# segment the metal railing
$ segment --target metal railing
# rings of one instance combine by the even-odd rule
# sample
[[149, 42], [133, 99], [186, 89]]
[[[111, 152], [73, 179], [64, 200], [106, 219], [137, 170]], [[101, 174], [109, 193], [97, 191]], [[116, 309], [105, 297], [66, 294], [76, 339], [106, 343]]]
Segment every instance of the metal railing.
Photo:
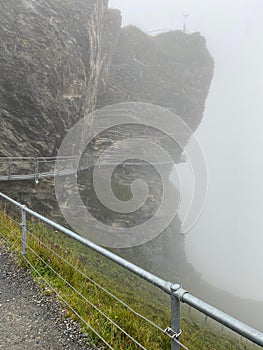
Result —
[[[114, 160], [110, 159], [106, 162], [101, 162], [95, 157], [90, 156], [83, 158], [79, 164], [80, 156], [66, 156], [64, 157], [0, 157], [0, 181], [10, 181], [33, 180], [38, 183], [40, 179], [53, 178], [56, 176], [68, 176], [74, 174], [78, 171], [85, 170], [95, 165], [98, 166], [110, 166], [114, 165], [117, 166], [121, 164], [114, 162]], [[127, 166], [134, 165], [139, 166], [139, 165], [143, 166], [146, 164], [138, 162], [134, 163], [128, 161], [122, 165]], [[160, 162], [156, 163], [152, 162], [151, 165], [163, 165], [171, 166], [175, 163]], [[59, 162], [60, 166], [59, 165], [60, 170], [56, 172], [56, 163]], [[180, 161], [181, 162], [185, 162], [184, 155]]]
[[77, 160], [76, 156], [71, 157], [35, 157], [0, 157], [0, 181], [13, 181], [30, 180], [34, 180], [37, 184], [40, 179], [52, 178], [56, 175], [57, 176], [64, 176], [69, 175], [75, 172], [75, 170], [69, 169], [60, 172], [55, 174], [55, 166], [57, 161], [64, 162], [73, 162]]
[[[145, 317], [132, 310], [133, 312], [149, 322], [165, 334], [171, 339], [171, 350], [189, 349], [179, 341], [181, 333], [180, 326], [180, 304], [183, 303], [188, 305], [197, 310], [250, 341], [257, 345], [263, 347], [263, 333], [251, 327], [210, 305], [201, 300], [182, 288], [180, 284], [173, 283], [166, 281], [147, 271], [124, 259], [102, 247], [97, 245], [90, 241], [80, 236], [76, 233], [64, 227], [41, 215], [12, 199], [6, 195], [0, 192], [0, 197], [21, 209], [22, 221], [22, 235], [23, 255], [26, 256], [28, 247], [27, 244], [27, 236], [29, 232], [27, 228], [27, 221], [26, 214], [28, 214], [53, 228], [58, 231], [73, 239], [126, 269], [130, 271], [139, 277], [147, 281], [169, 295], [171, 299], [171, 326], [164, 329], [159, 327]], [[124, 329], [120, 329], [127, 335], [141, 348], [146, 349], [136, 341], [133, 336], [126, 333]], [[119, 301], [124, 305], [131, 309], [130, 307], [102, 287], [98, 286]], [[87, 324], [91, 330], [101, 338], [97, 331]], [[109, 348], [114, 349], [103, 339], [102, 339]], [[79, 317], [82, 321], [87, 323], [80, 315]], [[64, 300], [70, 309], [72, 307]], [[89, 303], [91, 301], [84, 299]], [[42, 259], [39, 255], [38, 259]], [[115, 326], [119, 327], [116, 323]], [[30, 266], [34, 269], [34, 266]]]

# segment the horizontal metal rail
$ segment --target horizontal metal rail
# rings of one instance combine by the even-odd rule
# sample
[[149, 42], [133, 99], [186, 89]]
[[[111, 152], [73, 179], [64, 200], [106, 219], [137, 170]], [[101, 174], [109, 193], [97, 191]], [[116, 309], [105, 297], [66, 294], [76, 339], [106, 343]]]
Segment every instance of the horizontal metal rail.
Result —
[[[64, 157], [36, 157], [38, 158], [30, 157], [0, 157], [0, 171], [2, 166], [7, 166], [6, 171], [0, 175], [0, 181], [13, 181], [30, 180], [34, 180], [37, 182], [41, 179], [51, 178], [55, 176], [68, 176], [73, 174], [77, 171], [74, 169], [66, 169], [56, 173], [55, 170], [55, 166], [57, 161], [64, 161], [66, 162], [78, 160], [77, 156], [66, 156]], [[45, 171], [41, 171], [40, 166], [42, 165], [47, 165], [49, 169]], [[12, 169], [15, 165], [17, 170]], [[29, 168], [26, 173], [25, 167]]]
[[[103, 166], [116, 166], [121, 165], [110, 159], [106, 162], [97, 162], [97, 157], [90, 158], [92, 157], [87, 158], [84, 163], [80, 168], [75, 162], [74, 167], [71, 162], [71, 169], [64, 169], [59, 171], [55, 171], [56, 161], [65, 162], [79, 161], [79, 156], [64, 156], [62, 157], [36, 157], [38, 158], [30, 157], [0, 157], [0, 167], [6, 164], [7, 168], [4, 174], [0, 174], [0, 181], [11, 181], [34, 180], [37, 182], [41, 179], [52, 178], [56, 176], [67, 176], [72, 175], [79, 171], [85, 170], [95, 165], [95, 164], [100, 167]], [[30, 174], [20, 173], [24, 171], [21, 167], [19, 173], [14, 173], [13, 173], [11, 168], [15, 165], [16, 167], [28, 165], [35, 168]], [[146, 163], [138, 162], [134, 162], [128, 161], [122, 166], [131, 166], [129, 165], [144, 166]], [[157, 162], [155, 163], [151, 163], [151, 165], [155, 165], [172, 166], [174, 163], [164, 162]], [[46, 164], [50, 165], [50, 169], [44, 172], [39, 169], [39, 165]], [[75, 164], [77, 165], [75, 168]]]
[[36, 218], [75, 240], [88, 247], [138, 276], [156, 286], [168, 294], [178, 302], [184, 303], [190, 306], [206, 315], [235, 332], [247, 339], [260, 346], [263, 347], [263, 333], [251, 327], [214, 307], [210, 305], [191, 294], [179, 284], [166, 281], [147, 271], [124, 259], [102, 247], [80, 236], [76, 233], [39, 214], [0, 192], [0, 197], [20, 208], [25, 212]]
[[57, 159], [60, 160], [76, 159], [77, 156], [65, 156], [47, 157], [15, 157], [9, 156], [11, 157], [0, 157], [0, 164], [1, 162], [5, 162], [5, 163], [9, 160], [20, 161], [29, 160], [33, 161], [36, 159], [38, 159], [40, 161], [46, 161], [51, 160], [56, 161]]
[[[35, 180], [36, 178], [36, 174], [34, 173], [31, 174], [19, 175], [0, 175], [0, 181], [14, 181], [31, 180]], [[64, 170], [66, 171], [61, 171], [56, 173], [54, 172], [49, 172], [39, 173], [37, 177], [37, 179], [41, 179], [52, 178], [56, 176], [68, 176], [76, 173], [76, 171], [74, 170]]]

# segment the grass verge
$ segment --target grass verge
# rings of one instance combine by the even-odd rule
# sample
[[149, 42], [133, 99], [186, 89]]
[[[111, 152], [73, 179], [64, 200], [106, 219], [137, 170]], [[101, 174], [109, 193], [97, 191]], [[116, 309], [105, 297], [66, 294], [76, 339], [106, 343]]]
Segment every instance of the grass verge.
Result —
[[[84, 333], [89, 333], [91, 342], [98, 343], [98, 337], [89, 330], [88, 324], [98, 332], [114, 349], [121, 350], [140, 349], [138, 345], [133, 342], [127, 334], [130, 334], [147, 349], [170, 349], [170, 339], [159, 330], [134, 313], [128, 308], [117, 300], [111, 294], [122, 300], [134, 310], [146, 317], [163, 329], [170, 325], [170, 304], [169, 297], [157, 289], [126, 270], [89, 249], [42, 224], [28, 221], [28, 227], [27, 242], [28, 246], [27, 259], [37, 272], [32, 272], [35, 278], [44, 289], [45, 294], [51, 294], [52, 290], [46, 287], [46, 281], [73, 309], [68, 308], [66, 317], [78, 318], [72, 309], [83, 319], [82, 325]], [[255, 348], [253, 344], [242, 341], [227, 332], [223, 333], [219, 327], [214, 327], [211, 321], [206, 324], [198, 319], [193, 311], [189, 314], [188, 309], [182, 306], [182, 314], [181, 321], [183, 334], [181, 340], [189, 349], [214, 350], [249, 350]], [[21, 253], [21, 228], [18, 223], [21, 220], [0, 209], [0, 234], [8, 242], [9, 248], [18, 253]], [[25, 259], [19, 258], [20, 264], [25, 264]], [[122, 332], [120, 328], [124, 329], [127, 335]]]

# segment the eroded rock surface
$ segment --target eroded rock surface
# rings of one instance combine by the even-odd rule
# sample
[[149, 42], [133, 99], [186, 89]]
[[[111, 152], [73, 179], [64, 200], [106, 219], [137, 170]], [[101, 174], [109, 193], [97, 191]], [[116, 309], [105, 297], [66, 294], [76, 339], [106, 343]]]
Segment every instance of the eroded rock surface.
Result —
[[[213, 61], [206, 47], [205, 40], [198, 33], [186, 34], [179, 31], [161, 34], [153, 38], [133, 26], [121, 29], [121, 17], [118, 11], [108, 9], [108, 0], [29, 0], [13, 1], [0, 0], [0, 136], [1, 140], [0, 156], [46, 156], [55, 155], [65, 135], [72, 125], [85, 116], [89, 116], [85, 127], [92, 133], [93, 119], [88, 115], [93, 109], [121, 102], [144, 102], [158, 105], [173, 111], [195, 131], [201, 121], [213, 73]], [[164, 272], [168, 269], [165, 259], [167, 252], [174, 258], [172, 266], [180, 261], [186, 263], [183, 245], [183, 238], [180, 234], [180, 222], [177, 218], [162, 236], [140, 249], [123, 252], [140, 264], [139, 258], [143, 257], [143, 264], [150, 267], [158, 254], [164, 261]], [[58, 210], [52, 181], [47, 180], [36, 186], [32, 186], [32, 182], [8, 183], [0, 183], [0, 189], [13, 197], [48, 216], [58, 219]], [[124, 172], [121, 168], [116, 173], [116, 178], [120, 183], [116, 188], [124, 192], [131, 179], [143, 177], [149, 184], [155, 185], [148, 197], [148, 207], [131, 220], [142, 222], [156, 210], [161, 190], [161, 183], [151, 167], [142, 169], [132, 167]], [[90, 207], [109, 223], [129, 226], [131, 218], [113, 218], [110, 212], [103, 212], [92, 193], [85, 193], [88, 187], [83, 191]], [[101, 135], [88, 150], [97, 157], [105, 147], [119, 139], [122, 132], [121, 128]], [[139, 136], [158, 142], [161, 135], [157, 132], [138, 130]], [[177, 150], [173, 153], [174, 159], [179, 162], [182, 150]], [[181, 135], [184, 146], [190, 138]], [[133, 128], [126, 135], [134, 134], [138, 131]], [[167, 178], [171, 170], [172, 164], [167, 171]], [[176, 249], [170, 249], [171, 244], [175, 244]], [[159, 142], [164, 146], [167, 142]]]
[[[0, 0], [0, 7], [0, 105], [0, 128], [1, 140], [0, 155], [21, 156], [48, 156], [56, 153], [58, 147], [67, 130], [84, 115], [93, 110], [96, 100], [98, 84], [101, 76], [110, 61], [120, 30], [120, 24], [121, 18], [119, 12], [109, 11], [107, 7], [107, 1], [95, 0], [77, 0], [72, 1], [52, 0], [34, 0], [10, 1]], [[86, 127], [92, 127], [91, 119]]]

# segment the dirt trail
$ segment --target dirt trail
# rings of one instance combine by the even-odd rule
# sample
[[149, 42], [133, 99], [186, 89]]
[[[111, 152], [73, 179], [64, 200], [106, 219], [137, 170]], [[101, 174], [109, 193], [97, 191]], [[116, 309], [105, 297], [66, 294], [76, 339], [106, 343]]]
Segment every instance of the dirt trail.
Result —
[[79, 350], [98, 349], [87, 344], [87, 338], [79, 332], [78, 324], [69, 319], [64, 320], [58, 303], [52, 298], [43, 296], [36, 286], [32, 279], [31, 275], [24, 270], [16, 267], [12, 254], [8, 252], [4, 243], [0, 239], [0, 350], [22, 350], [26, 349], [35, 350]]

